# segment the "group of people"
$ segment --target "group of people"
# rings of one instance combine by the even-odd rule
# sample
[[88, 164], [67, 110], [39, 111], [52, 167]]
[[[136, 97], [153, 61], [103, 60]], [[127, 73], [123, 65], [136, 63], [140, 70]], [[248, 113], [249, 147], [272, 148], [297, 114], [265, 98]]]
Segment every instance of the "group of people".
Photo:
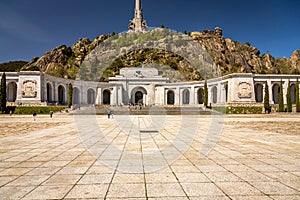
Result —
[[[33, 115], [33, 120], [36, 121], [37, 116], [37, 112], [35, 111], [33, 111], [32, 117]], [[50, 114], [50, 118], [52, 118], [54, 113], [51, 109]]]
[[129, 103], [128, 105], [128, 109], [131, 110], [132, 106], [136, 111], [137, 109], [141, 110], [142, 108], [142, 104], [141, 103], [137, 104]]

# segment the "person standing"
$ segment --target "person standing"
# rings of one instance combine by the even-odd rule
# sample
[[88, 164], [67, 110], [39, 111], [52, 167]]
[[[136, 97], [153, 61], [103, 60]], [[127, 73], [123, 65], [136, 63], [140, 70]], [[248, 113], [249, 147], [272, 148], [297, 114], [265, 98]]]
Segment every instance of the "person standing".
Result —
[[50, 114], [50, 118], [54, 117], [53, 116], [53, 111], [51, 109]]
[[107, 111], [108, 117], [109, 120], [110, 118], [111, 112], [109, 108]]
[[33, 111], [33, 120], [36, 121], [36, 117], [37, 115], [36, 111]]

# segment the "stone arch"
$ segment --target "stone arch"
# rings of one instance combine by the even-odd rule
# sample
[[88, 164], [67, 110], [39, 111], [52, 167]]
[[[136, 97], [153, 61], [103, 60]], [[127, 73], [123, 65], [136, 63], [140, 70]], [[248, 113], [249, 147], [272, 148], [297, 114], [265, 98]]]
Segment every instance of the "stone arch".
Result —
[[109, 89], [105, 89], [103, 92], [103, 99], [102, 100], [104, 105], [110, 105], [111, 101], [111, 91]]
[[66, 91], [64, 86], [60, 85], [58, 87], [58, 103], [61, 104], [65, 104], [66, 99], [65, 95], [65, 91]]
[[78, 87], [73, 87], [73, 96], [72, 103], [75, 104], [80, 104], [81, 103], [80, 98], [80, 91]]
[[145, 88], [141, 87], [137, 87], [133, 89], [131, 93], [131, 103], [138, 104], [146, 105], [146, 101], [147, 91]]
[[292, 104], [295, 104], [296, 102], [296, 85], [295, 84], [291, 84], [291, 96]]
[[167, 105], [174, 105], [175, 103], [175, 94], [173, 90], [168, 90], [167, 95]]
[[89, 90], [88, 88], [87, 95], [87, 103], [90, 104], [95, 104], [95, 92], [91, 87]]
[[263, 102], [263, 93], [264, 95], [263, 89], [263, 85], [259, 83], [257, 84], [255, 84], [255, 98], [256, 102], [260, 103]]
[[7, 101], [10, 102], [14, 102], [16, 101], [17, 93], [17, 86], [16, 82], [9, 82], [7, 86]]
[[185, 105], [190, 104], [190, 93], [189, 89], [184, 89], [182, 93], [182, 103]]
[[216, 104], [217, 102], [217, 97], [218, 97], [217, 93], [218, 91], [216, 86], [213, 86], [211, 90], [212, 97], [211, 100], [212, 98], [212, 103]]
[[204, 102], [204, 89], [203, 88], [199, 88], [197, 92], [197, 96], [198, 104], [203, 104]]
[[277, 83], [275, 83], [272, 88], [272, 97], [274, 104], [278, 104], [279, 102], [279, 97], [280, 89], [280, 85]]
[[48, 82], [46, 87], [47, 89], [47, 102], [53, 102], [54, 101], [53, 96], [53, 88], [52, 84]]

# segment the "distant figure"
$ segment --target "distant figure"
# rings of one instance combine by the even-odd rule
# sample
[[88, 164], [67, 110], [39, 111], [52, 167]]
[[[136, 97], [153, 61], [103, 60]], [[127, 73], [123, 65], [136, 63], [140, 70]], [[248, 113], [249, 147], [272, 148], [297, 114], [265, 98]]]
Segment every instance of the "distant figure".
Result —
[[33, 120], [36, 121], [37, 114], [36, 111], [33, 111]]
[[10, 115], [11, 117], [12, 115], [12, 111], [11, 109], [9, 113]]
[[107, 111], [108, 117], [109, 120], [110, 118], [111, 112], [109, 108]]
[[207, 107], [205, 108], [212, 109], [212, 106], [210, 102], [209, 106], [205, 106]]
[[50, 113], [50, 117], [51, 119], [53, 115], [53, 111], [51, 109]]

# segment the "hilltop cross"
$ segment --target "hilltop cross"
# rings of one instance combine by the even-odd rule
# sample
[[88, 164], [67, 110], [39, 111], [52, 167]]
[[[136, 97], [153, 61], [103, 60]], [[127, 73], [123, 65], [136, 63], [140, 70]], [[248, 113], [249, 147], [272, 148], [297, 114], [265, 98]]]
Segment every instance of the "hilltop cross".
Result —
[[143, 18], [142, 8], [141, 4], [141, 0], [136, 0], [135, 10], [134, 19], [130, 21], [129, 28], [130, 31], [137, 32], [143, 32], [147, 31], [147, 26], [146, 22]]

